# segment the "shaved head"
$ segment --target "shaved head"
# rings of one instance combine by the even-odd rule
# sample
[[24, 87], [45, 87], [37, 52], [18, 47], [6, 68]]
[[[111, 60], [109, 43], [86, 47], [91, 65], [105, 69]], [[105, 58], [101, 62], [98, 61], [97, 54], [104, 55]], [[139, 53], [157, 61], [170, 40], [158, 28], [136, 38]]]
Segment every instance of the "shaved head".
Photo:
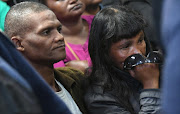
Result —
[[35, 2], [22, 2], [17, 4], [13, 6], [12, 6], [8, 13], [7, 13], [5, 21], [5, 31], [4, 31], [7, 36], [11, 38], [13, 36], [26, 34], [25, 33], [32, 28], [30, 28], [31, 21], [29, 20], [29, 16], [30, 17], [32, 13], [39, 13], [46, 10], [51, 10], [48, 7], [42, 4]]

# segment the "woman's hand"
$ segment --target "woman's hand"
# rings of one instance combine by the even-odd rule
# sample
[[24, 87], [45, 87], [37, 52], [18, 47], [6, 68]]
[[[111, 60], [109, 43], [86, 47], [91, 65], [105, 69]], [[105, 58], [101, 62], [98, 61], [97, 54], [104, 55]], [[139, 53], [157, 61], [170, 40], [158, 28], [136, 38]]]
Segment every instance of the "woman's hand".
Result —
[[129, 72], [131, 75], [132, 76], [136, 79], [140, 81], [143, 85], [144, 89], [154, 89], [159, 88], [159, 77], [160, 73], [159, 72], [159, 68], [158, 64], [150, 63], [144, 63], [146, 64], [142, 64], [137, 66], [132, 70], [129, 70]]

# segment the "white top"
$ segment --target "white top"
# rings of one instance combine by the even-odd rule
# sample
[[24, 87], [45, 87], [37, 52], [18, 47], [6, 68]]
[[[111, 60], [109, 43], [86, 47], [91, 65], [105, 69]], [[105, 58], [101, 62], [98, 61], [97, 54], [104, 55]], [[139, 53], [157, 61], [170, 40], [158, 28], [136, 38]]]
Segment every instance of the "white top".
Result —
[[72, 113], [73, 114], [82, 114], [82, 113], [75, 102], [70, 94], [59, 81], [55, 80], [60, 88], [61, 88], [61, 91], [57, 92], [56, 93], [66, 105]]

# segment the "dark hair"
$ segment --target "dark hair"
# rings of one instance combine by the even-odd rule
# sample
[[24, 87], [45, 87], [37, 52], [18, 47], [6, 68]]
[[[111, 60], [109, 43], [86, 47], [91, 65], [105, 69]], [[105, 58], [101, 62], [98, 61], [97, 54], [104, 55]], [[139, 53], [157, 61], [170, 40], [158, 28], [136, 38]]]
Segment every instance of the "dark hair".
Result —
[[[123, 74], [116, 74], [112, 71], [113, 65], [113, 64], [110, 57], [109, 56], [109, 52], [110, 46], [114, 43], [123, 39], [130, 38], [131, 38], [137, 35], [140, 31], [144, 31], [145, 26], [146, 28], [146, 23], [140, 14], [124, 6], [111, 6], [103, 9], [99, 12], [96, 15], [93, 20], [91, 27], [90, 35], [89, 40], [89, 48], [88, 46], [90, 56], [93, 64], [92, 71], [90, 75], [90, 83], [97, 83], [97, 82], [101, 83], [104, 89], [104, 91], [115, 91], [117, 97], [119, 101], [123, 104], [124, 108], [131, 112], [131, 113], [135, 113], [129, 101], [129, 98], [132, 92], [131, 88], [123, 78], [122, 79]], [[149, 42], [146, 37], [145, 40], [147, 47], [146, 51], [149, 52], [151, 48], [150, 47]]]
[[37, 13], [47, 10], [51, 10], [48, 7], [42, 4], [35, 2], [29, 2], [25, 1], [27, 2], [22, 2], [15, 5], [11, 7], [9, 11], [6, 16], [5, 23], [5, 34], [9, 37], [13, 37], [11, 36], [25, 34], [25, 33], [29, 28], [30, 30], [29, 25], [32, 23], [29, 23], [28, 16], [30, 16], [32, 12], [33, 13]]
[[47, 5], [47, 0], [38, 0], [40, 4], [41, 3], [45, 5]]

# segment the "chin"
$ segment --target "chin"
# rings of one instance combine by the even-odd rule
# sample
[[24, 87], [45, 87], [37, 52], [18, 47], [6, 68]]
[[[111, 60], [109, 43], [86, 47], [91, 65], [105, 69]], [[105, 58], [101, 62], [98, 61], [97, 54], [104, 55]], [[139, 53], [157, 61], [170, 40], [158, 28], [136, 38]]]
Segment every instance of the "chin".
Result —
[[65, 59], [67, 57], [65, 56], [61, 57], [63, 56], [59, 57], [58, 57], [54, 59], [54, 63], [56, 63]]
[[78, 18], [82, 16], [80, 15], [82, 15], [84, 11], [82, 10], [80, 11], [79, 11], [73, 14], [75, 15], [72, 15], [72, 18], [77, 17], [78, 17]]

